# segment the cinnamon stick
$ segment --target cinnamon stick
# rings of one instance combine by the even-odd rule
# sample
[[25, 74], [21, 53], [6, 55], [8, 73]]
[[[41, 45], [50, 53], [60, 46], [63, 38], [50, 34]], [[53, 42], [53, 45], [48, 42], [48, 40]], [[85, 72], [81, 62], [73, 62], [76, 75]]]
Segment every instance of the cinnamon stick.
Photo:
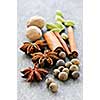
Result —
[[64, 49], [60, 42], [57, 38], [53, 32], [49, 31], [45, 33], [44, 34], [44, 38], [46, 41], [49, 47], [52, 51], [56, 51], [60, 49], [60, 50], [64, 50]]
[[54, 32], [54, 33], [62, 45], [65, 51], [69, 57], [70, 58], [72, 58], [72, 55], [66, 43], [62, 38], [61, 36], [58, 32]]
[[73, 58], [77, 58], [78, 54], [77, 47], [76, 49], [76, 44], [74, 36], [74, 32], [72, 26], [69, 26], [67, 32], [68, 30], [68, 35], [70, 47], [71, 53], [72, 51]]

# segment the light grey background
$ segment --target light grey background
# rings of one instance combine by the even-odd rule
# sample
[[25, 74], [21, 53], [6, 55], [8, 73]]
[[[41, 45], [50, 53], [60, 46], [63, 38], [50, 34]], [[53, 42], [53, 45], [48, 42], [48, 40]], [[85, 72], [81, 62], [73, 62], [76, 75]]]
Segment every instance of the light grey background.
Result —
[[[18, 100], [82, 100], [82, 88], [83, 78], [82, 74], [83, 58], [82, 50], [83, 50], [82, 26], [82, 0], [18, 0], [18, 13], [17, 11], [18, 21], [17, 37], [18, 45], [17, 43], [18, 48], [17, 53], [18, 57], [17, 76], [18, 83], [17, 81], [17, 90]], [[32, 66], [32, 64], [31, 59], [19, 50], [20, 45], [24, 42], [29, 40], [25, 37], [26, 27], [26, 20], [30, 18], [31, 16], [38, 15], [43, 16], [46, 20], [48, 22], [54, 22], [55, 20], [55, 13], [57, 9], [59, 9], [63, 12], [66, 19], [70, 19], [75, 21], [76, 25], [75, 26], [75, 37], [79, 54], [79, 58], [81, 63], [80, 66], [80, 73], [81, 75], [79, 79], [75, 81], [71, 79], [65, 82], [62, 82], [56, 79], [54, 80], [58, 83], [59, 89], [57, 93], [55, 93], [55, 94], [48, 90], [44, 81], [44, 79], [42, 82], [38, 83], [34, 83], [30, 84], [26, 82], [22, 79], [19, 71], [23, 68], [28, 66]], [[53, 78], [53, 74], [48, 76], [52, 76]]]

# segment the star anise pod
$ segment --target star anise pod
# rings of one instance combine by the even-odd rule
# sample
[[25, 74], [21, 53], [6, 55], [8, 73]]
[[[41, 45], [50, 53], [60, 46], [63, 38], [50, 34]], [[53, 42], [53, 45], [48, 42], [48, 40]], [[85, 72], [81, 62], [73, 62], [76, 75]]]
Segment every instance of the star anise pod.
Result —
[[37, 40], [36, 42], [32, 43], [28, 42], [24, 42], [22, 46], [20, 48], [21, 51], [25, 52], [25, 53], [30, 55], [32, 53], [36, 52], [41, 51], [41, 49], [47, 45], [45, 41], [46, 40]]
[[44, 53], [40, 52], [35, 53], [31, 54], [33, 63], [36, 62], [38, 62], [41, 67], [46, 66], [44, 65], [52, 66], [56, 60], [57, 61], [59, 58], [57, 57], [57, 53], [53, 51], [47, 50], [45, 50]]
[[25, 75], [22, 76], [22, 78], [27, 78], [25, 79], [29, 82], [35, 81], [33, 80], [41, 81], [43, 77], [44, 76], [48, 74], [48, 71], [42, 68], [38, 68], [38, 64], [36, 64], [35, 63], [34, 68], [29, 67], [24, 69], [23, 71], [22, 69], [21, 73]]

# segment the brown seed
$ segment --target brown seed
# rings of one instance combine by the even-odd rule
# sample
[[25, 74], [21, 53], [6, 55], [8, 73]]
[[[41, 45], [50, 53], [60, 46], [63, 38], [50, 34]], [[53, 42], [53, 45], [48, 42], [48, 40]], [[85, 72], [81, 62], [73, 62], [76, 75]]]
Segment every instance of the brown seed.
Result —
[[61, 71], [64, 72], [65, 72], [69, 74], [69, 69], [68, 68], [65, 68]]
[[56, 78], [60, 72], [60, 70], [58, 69], [54, 69], [53, 73]]
[[49, 85], [49, 89], [53, 92], [54, 92], [54, 93], [58, 91], [58, 85], [54, 82], [53, 82]]
[[64, 72], [60, 72], [58, 76], [58, 79], [62, 81], [64, 81], [68, 79], [68, 73]]
[[50, 77], [45, 80], [45, 81], [48, 87], [50, 84], [50, 83], [54, 82], [54, 79]]
[[80, 75], [78, 71], [74, 71], [73, 73], [72, 71], [72, 77], [73, 79], [77, 79]]
[[79, 59], [75, 59], [75, 58], [71, 60], [71, 63], [75, 65], [79, 65], [80, 63]]
[[59, 65], [58, 70], [62, 71], [64, 68], [64, 66], [60, 66]]
[[65, 62], [65, 67], [69, 68], [72, 64], [69, 60], [66, 64]]
[[79, 71], [79, 67], [76, 65], [71, 65], [69, 69], [72, 73], [74, 71]]
[[59, 53], [59, 57], [62, 59], [65, 59], [66, 57], [66, 53], [62, 51]]

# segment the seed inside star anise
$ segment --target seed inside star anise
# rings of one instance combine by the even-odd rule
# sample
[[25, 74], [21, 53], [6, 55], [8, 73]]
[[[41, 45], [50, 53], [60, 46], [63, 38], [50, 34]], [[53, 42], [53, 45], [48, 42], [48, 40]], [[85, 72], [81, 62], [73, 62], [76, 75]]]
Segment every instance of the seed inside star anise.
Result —
[[42, 68], [38, 68], [38, 64], [36, 62], [34, 65], [34, 68], [29, 67], [24, 69], [24, 70], [19, 71], [23, 74], [22, 78], [27, 78], [25, 79], [29, 82], [31, 82], [35, 80], [40, 81], [44, 78], [42, 77], [48, 74], [48, 71]]

